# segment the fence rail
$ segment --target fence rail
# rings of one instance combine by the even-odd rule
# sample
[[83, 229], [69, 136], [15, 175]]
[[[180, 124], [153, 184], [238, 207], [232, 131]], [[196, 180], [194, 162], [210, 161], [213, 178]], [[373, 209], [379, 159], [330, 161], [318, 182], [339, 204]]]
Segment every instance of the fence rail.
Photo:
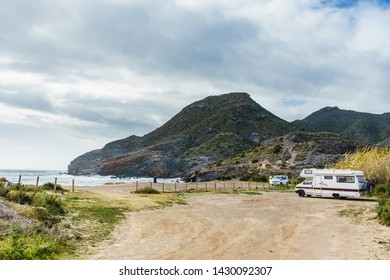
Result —
[[[208, 191], [215, 190], [213, 191], [234, 190], [245, 190], [266, 189], [271, 187], [268, 182], [237, 181], [220, 181], [198, 182], [193, 182], [185, 183], [179, 182], [175, 183], [159, 182], [148, 182], [135, 181], [131, 182], [127, 182], [111, 183], [104, 184], [108, 186], [112, 185], [123, 186], [128, 187], [130, 190], [135, 191], [142, 188], [149, 187], [156, 189], [162, 192], [174, 192], [194, 190], [204, 191]], [[73, 193], [77, 187], [77, 178], [69, 181], [69, 184], [65, 184], [64, 187], [69, 187]], [[57, 182], [59, 178], [55, 177], [50, 181], [45, 183], [54, 183], [54, 190], [58, 186]], [[41, 177], [37, 176], [35, 182], [35, 186], [38, 187], [40, 182], [40, 178]], [[18, 181], [19, 184], [22, 183], [22, 175], [20, 175]], [[81, 185], [78, 187], [87, 187]]]

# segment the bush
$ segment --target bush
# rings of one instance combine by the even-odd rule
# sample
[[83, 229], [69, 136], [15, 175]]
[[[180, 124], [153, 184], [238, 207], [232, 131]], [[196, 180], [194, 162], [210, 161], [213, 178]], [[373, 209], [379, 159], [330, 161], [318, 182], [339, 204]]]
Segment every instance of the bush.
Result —
[[7, 188], [0, 187], [0, 197], [6, 198], [9, 191], [9, 189]]
[[61, 215], [65, 214], [65, 210], [59, 197], [55, 196], [56, 195], [45, 194], [44, 197], [44, 204], [43, 206], [48, 210], [50, 214], [57, 215]]
[[144, 194], [158, 194], [161, 192], [159, 191], [158, 190], [151, 187], [145, 187], [140, 189], [139, 189], [135, 191], [135, 193]]
[[[41, 186], [40, 185], [40, 189], [45, 190], [54, 190], [54, 183], [53, 183], [50, 182], [46, 183]], [[65, 191], [62, 187], [61, 185], [57, 184], [56, 187], [56, 191], [60, 191], [61, 192]]]
[[27, 186], [20, 183], [18, 183], [13, 185], [9, 188], [12, 190], [19, 190], [26, 189], [27, 187]]
[[61, 215], [65, 214], [65, 210], [63, 206], [62, 202], [58, 196], [50, 194], [44, 193], [42, 193], [35, 197], [34, 202], [33, 200], [32, 206], [37, 207], [42, 207], [46, 209], [47, 209], [48, 213], [52, 215]]
[[373, 195], [384, 199], [390, 199], [390, 185], [386, 185], [382, 184], [374, 187]]
[[282, 146], [280, 144], [276, 144], [272, 149], [272, 153], [275, 154], [277, 154], [281, 152], [282, 150]]
[[5, 197], [8, 201], [16, 203], [23, 205], [31, 205], [33, 201], [35, 194], [36, 193], [32, 193], [26, 192], [22, 190], [10, 190]]
[[242, 176], [240, 179], [240, 181], [246, 181], [263, 182], [268, 182], [268, 176], [255, 174], [249, 174]]
[[380, 200], [378, 204], [377, 211], [379, 220], [385, 225], [388, 226], [390, 226], [390, 200]]

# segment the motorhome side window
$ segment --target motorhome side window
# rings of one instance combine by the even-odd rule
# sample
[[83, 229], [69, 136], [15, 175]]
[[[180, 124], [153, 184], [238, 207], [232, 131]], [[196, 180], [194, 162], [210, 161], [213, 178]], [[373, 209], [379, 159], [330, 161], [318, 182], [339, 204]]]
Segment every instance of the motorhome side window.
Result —
[[337, 182], [344, 183], [354, 183], [355, 181], [355, 177], [353, 176], [337, 176]]
[[333, 180], [333, 176], [328, 176], [330, 175], [326, 176], [325, 174], [324, 179], [327, 180]]

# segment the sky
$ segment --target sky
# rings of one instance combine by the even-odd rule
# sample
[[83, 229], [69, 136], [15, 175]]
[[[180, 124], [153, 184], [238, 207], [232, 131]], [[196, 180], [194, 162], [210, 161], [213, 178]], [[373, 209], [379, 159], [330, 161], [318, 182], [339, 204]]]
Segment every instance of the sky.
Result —
[[390, 1], [364, 0], [240, 0], [147, 0], [0, 0], [0, 169], [55, 169], [66, 170], [70, 161], [85, 152], [103, 147], [106, 143], [132, 135], [141, 136], [152, 131], [166, 122], [187, 105], [211, 95], [218, 95], [231, 92], [248, 92], [254, 100], [267, 110], [287, 121], [301, 119], [326, 106], [337, 106], [343, 109], [379, 114], [390, 111]]

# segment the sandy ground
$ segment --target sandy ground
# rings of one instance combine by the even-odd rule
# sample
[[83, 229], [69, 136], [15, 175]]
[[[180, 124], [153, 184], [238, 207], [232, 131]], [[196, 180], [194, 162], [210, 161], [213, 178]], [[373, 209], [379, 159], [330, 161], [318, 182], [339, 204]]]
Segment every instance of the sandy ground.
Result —
[[[177, 205], [168, 208], [129, 213], [124, 221], [115, 230], [110, 238], [102, 242], [88, 259], [100, 259], [117, 260], [121, 259], [142, 260], [164, 259], [169, 260], [181, 259], [188, 260], [240, 260], [251, 259], [283, 260], [360, 259], [390, 259], [390, 228], [380, 225], [375, 218], [376, 202], [368, 199], [342, 200], [319, 198], [300, 198], [295, 193], [277, 192], [264, 192], [260, 195], [227, 194], [188, 195], [188, 205]], [[120, 197], [129, 192], [119, 187], [100, 187], [93, 190], [102, 194]]]

